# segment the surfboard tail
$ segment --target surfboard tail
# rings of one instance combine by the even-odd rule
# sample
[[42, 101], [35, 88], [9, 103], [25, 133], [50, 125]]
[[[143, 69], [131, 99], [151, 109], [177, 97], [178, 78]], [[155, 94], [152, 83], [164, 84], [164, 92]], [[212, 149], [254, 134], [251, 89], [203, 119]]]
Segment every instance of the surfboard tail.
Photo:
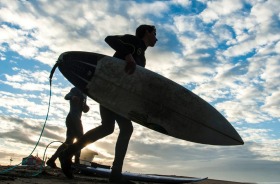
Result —
[[86, 87], [89, 82], [93, 76], [94, 75], [97, 63], [104, 55], [89, 52], [73, 51], [68, 51], [70, 52], [65, 52], [60, 55], [57, 62], [58, 63], [58, 67], [60, 71], [73, 85], [77, 87], [82, 91], [86, 93]]

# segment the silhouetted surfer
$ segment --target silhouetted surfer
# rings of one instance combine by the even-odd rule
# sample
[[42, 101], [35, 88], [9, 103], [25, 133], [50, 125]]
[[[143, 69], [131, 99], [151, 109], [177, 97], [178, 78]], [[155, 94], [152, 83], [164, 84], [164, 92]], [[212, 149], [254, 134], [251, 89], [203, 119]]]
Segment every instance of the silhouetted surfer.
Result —
[[[59, 157], [61, 164], [62, 169], [65, 175], [69, 178], [74, 178], [71, 169], [71, 157], [77, 152], [89, 144], [94, 142], [104, 137], [113, 133], [116, 121], [119, 127], [120, 131], [116, 144], [115, 151], [115, 156], [109, 181], [115, 183], [119, 183], [123, 184], [128, 183], [134, 183], [126, 179], [121, 175], [124, 160], [129, 142], [131, 136], [133, 131], [133, 126], [131, 121], [119, 115], [100, 105], [100, 115], [102, 120], [101, 125], [89, 131], [85, 134], [75, 143], [69, 146], [66, 150], [61, 153]], [[133, 74], [137, 65], [135, 64], [145, 67], [146, 61], [145, 56], [145, 52], [148, 46], [152, 47], [156, 44], [157, 40], [156, 35], [156, 27], [149, 25], [140, 25], [136, 30], [136, 36], [126, 34], [121, 36], [107, 36], [105, 40], [116, 52], [113, 56], [127, 61], [125, 72], [129, 74]]]
[[[82, 113], [82, 112], [86, 113], [89, 111], [89, 107], [86, 103], [86, 101], [87, 97], [77, 88], [75, 87], [70, 90], [70, 92], [65, 96], [65, 100], [69, 100], [70, 104], [70, 110], [66, 118], [66, 128], [67, 126], [66, 138], [65, 142], [59, 147], [55, 153], [46, 163], [49, 166], [53, 168], [57, 168], [55, 161], [58, 157], [61, 151], [65, 149], [69, 144], [73, 144], [74, 140], [76, 139], [78, 140], [83, 134], [83, 128], [81, 119]], [[78, 151], [75, 154], [75, 163], [79, 164], [80, 153], [82, 152]]]

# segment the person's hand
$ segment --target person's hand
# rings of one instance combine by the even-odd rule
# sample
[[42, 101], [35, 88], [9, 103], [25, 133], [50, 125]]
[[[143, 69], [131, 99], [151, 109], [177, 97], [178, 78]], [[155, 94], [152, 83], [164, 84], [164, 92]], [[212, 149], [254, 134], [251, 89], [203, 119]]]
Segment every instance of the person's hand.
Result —
[[128, 74], [133, 74], [136, 68], [136, 63], [134, 59], [131, 54], [128, 54], [125, 58], [125, 59], [127, 62], [125, 68], [125, 72]]
[[131, 61], [127, 61], [126, 67], [125, 68], [125, 72], [128, 74], [133, 74], [136, 68], [136, 63]]
[[86, 113], [90, 110], [89, 106], [85, 104], [84, 106], [83, 104], [83, 112]]

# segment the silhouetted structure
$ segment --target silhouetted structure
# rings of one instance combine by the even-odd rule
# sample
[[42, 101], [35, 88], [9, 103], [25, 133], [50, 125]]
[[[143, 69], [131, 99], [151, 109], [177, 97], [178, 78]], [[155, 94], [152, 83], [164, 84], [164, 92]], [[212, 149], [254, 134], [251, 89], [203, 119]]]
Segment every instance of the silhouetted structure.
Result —
[[26, 157], [22, 159], [22, 165], [41, 165], [43, 163], [44, 166], [46, 164], [37, 156], [29, 155], [31, 156]]

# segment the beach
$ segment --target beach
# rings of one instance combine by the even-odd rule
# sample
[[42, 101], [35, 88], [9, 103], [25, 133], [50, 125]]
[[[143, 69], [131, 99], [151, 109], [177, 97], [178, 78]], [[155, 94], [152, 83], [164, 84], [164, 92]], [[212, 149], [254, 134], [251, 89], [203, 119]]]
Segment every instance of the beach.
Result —
[[[52, 169], [48, 167], [32, 166], [19, 166], [7, 172], [3, 173], [3, 171], [11, 167], [7, 166], [0, 166], [0, 183], [7, 184], [20, 184], [24, 183], [29, 184], [58, 184], [62, 183], [75, 184], [101, 184], [108, 183], [108, 179], [106, 177], [97, 175], [86, 175], [77, 171], [74, 175], [75, 177], [74, 179], [70, 179], [66, 178], [60, 169]], [[204, 181], [196, 182], [192, 182], [199, 184], [250, 184], [246, 183], [230, 181], [216, 180], [210, 178]], [[137, 184], [157, 184], [152, 182], [133, 181]]]

